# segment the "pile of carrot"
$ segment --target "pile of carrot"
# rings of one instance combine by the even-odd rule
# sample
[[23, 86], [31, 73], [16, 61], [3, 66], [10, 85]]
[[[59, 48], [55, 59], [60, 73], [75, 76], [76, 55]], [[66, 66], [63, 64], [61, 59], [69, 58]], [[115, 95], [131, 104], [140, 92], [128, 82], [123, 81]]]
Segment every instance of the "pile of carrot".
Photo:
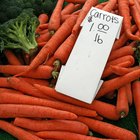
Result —
[[[140, 70], [138, 54], [139, 47], [138, 43], [140, 40], [140, 0], [110, 0], [106, 2], [100, 3], [96, 0], [58, 0], [53, 12], [51, 16], [43, 13], [38, 16], [39, 24], [36, 30], [36, 39], [39, 51], [30, 61], [28, 65], [24, 61], [19, 55], [13, 53], [10, 49], [4, 50], [4, 55], [7, 60], [4, 64], [0, 63], [0, 119], [0, 129], [1, 129], [9, 133], [19, 140], [73, 140], [133, 140], [140, 139], [140, 79]], [[81, 29], [80, 25], [91, 7], [95, 7], [124, 17], [120, 38], [115, 40], [110, 54], [101, 78], [104, 81], [95, 98], [91, 104], [86, 103], [60, 93], [55, 90], [55, 85], [62, 65], [65, 65], [73, 48]], [[135, 105], [137, 119], [138, 135], [124, 128], [119, 127], [104, 121], [104, 118], [115, 121], [117, 121], [128, 116], [131, 105]], [[100, 98], [106, 98], [111, 101], [115, 99], [115, 104], [111, 104], [111, 102], [105, 102]], [[104, 136], [106, 138], [98, 138], [94, 136], [94, 132], [98, 133]], [[65, 7], [63, 5], [65, 1], [68, 3]], [[89, 135], [92, 130], [93, 136]]]

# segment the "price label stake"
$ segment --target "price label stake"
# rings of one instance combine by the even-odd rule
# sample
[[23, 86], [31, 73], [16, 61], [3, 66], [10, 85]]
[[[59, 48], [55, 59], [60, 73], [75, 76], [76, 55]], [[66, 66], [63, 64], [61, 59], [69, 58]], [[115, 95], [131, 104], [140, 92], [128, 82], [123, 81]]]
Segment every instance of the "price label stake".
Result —
[[111, 50], [114, 42], [116, 38], [119, 38], [123, 18], [122, 17], [102, 10], [92, 7], [85, 18], [81, 25], [83, 27], [82, 28], [76, 42], [72, 51], [69, 57], [65, 66], [63, 66], [63, 70], [61, 70], [55, 88], [57, 91], [61, 93], [72, 97], [85, 102], [87, 103], [91, 103], [95, 97], [100, 87], [102, 82], [101, 77], [104, 69]]

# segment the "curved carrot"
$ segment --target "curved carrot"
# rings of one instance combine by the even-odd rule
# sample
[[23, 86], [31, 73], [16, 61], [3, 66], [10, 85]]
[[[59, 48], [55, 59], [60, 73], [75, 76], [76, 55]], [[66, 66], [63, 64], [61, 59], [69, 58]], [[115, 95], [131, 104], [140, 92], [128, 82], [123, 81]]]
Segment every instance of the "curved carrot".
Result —
[[87, 109], [83, 107], [81, 107], [74, 105], [58, 101], [54, 100], [56, 101], [51, 100], [38, 98], [25, 95], [21, 95], [21, 96], [16, 94], [16, 95], [11, 93], [11, 95], [8, 91], [6, 92], [7, 91], [0, 93], [0, 104], [4, 103], [5, 104], [24, 104], [35, 105], [51, 107], [57, 109], [71, 112], [81, 116], [96, 117], [97, 115], [96, 111], [95, 111], [92, 109]]
[[118, 0], [118, 5], [119, 13], [122, 17], [123, 15], [124, 20], [123, 23], [124, 29], [125, 27], [125, 32], [128, 38], [132, 40], [140, 40], [140, 38], [137, 36], [132, 34], [131, 29], [130, 13], [129, 5], [129, 1], [127, 0]]
[[91, 7], [97, 5], [98, 1], [99, 0], [86, 0], [82, 8], [77, 20], [75, 25], [74, 26], [72, 30], [72, 33], [77, 34], [78, 34], [79, 30], [80, 30], [80, 26], [83, 20], [87, 14]]
[[17, 56], [10, 50], [4, 50], [3, 52], [7, 59], [9, 64], [14, 65], [21, 65], [23, 64], [19, 61], [21, 60], [18, 60]]
[[127, 87], [123, 86], [122, 87], [118, 89], [117, 99], [116, 108], [117, 113], [120, 115], [120, 118], [123, 118], [127, 116], [129, 112], [128, 97], [127, 98], [126, 88]]
[[127, 84], [137, 79], [138, 77], [139, 79], [140, 73], [140, 69], [136, 70], [133, 70], [135, 71], [129, 72], [129, 73], [119, 77], [106, 81], [103, 83], [96, 96], [96, 98], [98, 98], [103, 96], [109, 92], [110, 92], [121, 87], [122, 86]]
[[107, 4], [101, 9], [108, 12], [111, 12], [113, 10], [117, 3], [117, 0], [109, 0]]
[[140, 104], [139, 106], [140, 100], [140, 81], [138, 80], [137, 80], [133, 82], [132, 85], [132, 90], [134, 101], [134, 103], [136, 111], [137, 120], [138, 130], [138, 137], [140, 140], [140, 118], [139, 120], [140, 114]]
[[118, 138], [116, 139], [126, 140], [127, 137], [127, 140], [136, 140], [136, 135], [132, 132], [123, 128], [116, 126], [106, 122], [96, 120], [85, 117], [78, 117], [78, 119], [77, 120], [84, 123], [92, 130], [105, 136], [111, 138], [116, 138], [114, 139]]
[[65, 0], [58, 0], [54, 9], [52, 13], [48, 24], [48, 28], [51, 34], [53, 34], [57, 31], [61, 24], [61, 12], [63, 7], [64, 1]]
[[37, 135], [32, 134], [29, 132], [25, 130], [15, 126], [15, 125], [12, 124], [7, 122], [8, 121], [0, 120], [0, 129], [1, 129], [7, 132], [16, 138], [22, 140], [43, 140], [43, 139], [36, 136]]
[[40, 137], [45, 139], [50, 138], [60, 140], [66, 140], [64, 139], [71, 140], [114, 140], [112, 139], [107, 139], [94, 137], [88, 136], [83, 135], [70, 132], [62, 131], [43, 131], [35, 133], [36, 135]]
[[9, 118], [22, 117], [39, 118], [45, 118], [62, 119], [68, 119], [72, 120], [77, 118], [77, 116], [73, 113], [66, 111], [59, 110], [48, 107], [39, 106], [35, 105], [31, 105], [17, 104], [0, 104], [0, 118]]
[[87, 135], [89, 130], [87, 126], [83, 123], [77, 121], [67, 120], [37, 120], [25, 118], [15, 118], [14, 122], [12, 123], [15, 125], [21, 127], [25, 129], [28, 129], [34, 131], [66, 131], [80, 134]]

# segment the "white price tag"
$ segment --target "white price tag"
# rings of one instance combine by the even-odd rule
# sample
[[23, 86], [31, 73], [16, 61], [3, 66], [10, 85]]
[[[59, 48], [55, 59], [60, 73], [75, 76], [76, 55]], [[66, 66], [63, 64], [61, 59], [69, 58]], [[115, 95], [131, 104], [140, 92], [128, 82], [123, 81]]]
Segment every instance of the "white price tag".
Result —
[[95, 8], [92, 7], [88, 13], [82, 24], [82, 28], [77, 40], [66, 64], [62, 69], [60, 72], [59, 78], [58, 78], [55, 89], [59, 92], [88, 103], [91, 103], [96, 95], [102, 83], [101, 78], [102, 73], [106, 64], [107, 60], [113, 45], [115, 38], [118, 38], [120, 33], [121, 26], [123, 18], [117, 15], [110, 13], [104, 11], [99, 9]]

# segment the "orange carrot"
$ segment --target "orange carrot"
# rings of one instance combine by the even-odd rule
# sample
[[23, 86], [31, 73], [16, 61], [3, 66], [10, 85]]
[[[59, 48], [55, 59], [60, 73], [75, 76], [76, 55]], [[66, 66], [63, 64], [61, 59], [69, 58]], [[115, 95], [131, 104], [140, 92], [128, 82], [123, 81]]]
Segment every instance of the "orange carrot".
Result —
[[0, 77], [0, 87], [5, 88], [10, 88], [10, 86], [6, 77]]
[[49, 30], [48, 29], [44, 29], [40, 31], [39, 30], [38, 35], [44, 34], [49, 32]]
[[52, 55], [63, 41], [71, 34], [71, 31], [76, 21], [77, 17], [78, 16], [73, 15], [64, 22], [57, 31], [51, 38], [47, 43], [40, 51], [34, 59], [29, 66], [28, 70], [27, 68], [26, 71], [22, 73], [17, 75], [18, 76], [24, 75], [23, 74], [23, 73], [27, 73], [33, 69], [37, 68], [40, 64], [42, 64], [45, 60], [46, 58], [47, 60], [48, 56]]
[[41, 25], [42, 24], [47, 23], [49, 19], [48, 15], [45, 13], [43, 13], [39, 15], [38, 18], [38, 19]]
[[45, 24], [41, 24], [37, 27], [42, 30], [48, 29], [48, 23], [43, 23]]
[[123, 118], [127, 116], [129, 112], [128, 97], [127, 98], [126, 88], [127, 87], [123, 86], [122, 87], [118, 89], [117, 99], [116, 108], [117, 113], [120, 115], [120, 118]]
[[135, 48], [131, 46], [127, 45], [129, 46], [120, 47], [122, 48], [116, 49], [116, 50], [111, 52], [109, 57], [108, 60], [109, 61], [113, 60], [120, 57], [127, 55], [133, 55], [135, 50]]
[[39, 42], [41, 43], [37, 43], [39, 48], [41, 48], [45, 46], [47, 42]]
[[77, 100], [68, 96], [62, 94], [58, 92], [52, 88], [48, 87], [35, 84], [35, 87], [39, 89], [41, 91], [46, 95], [54, 98], [61, 101], [69, 103], [75, 105], [90, 109], [96, 110], [98, 114], [104, 117], [114, 120], [118, 120], [119, 118], [119, 117], [116, 113], [116, 109], [114, 105], [109, 104], [96, 100], [96, 101], [94, 100], [92, 104], [88, 104], [84, 102]]
[[17, 104], [0, 104], [0, 118], [9, 118], [22, 117], [39, 118], [47, 118], [64, 119], [72, 119], [72, 120], [77, 118], [77, 116], [73, 113], [66, 111], [59, 110], [48, 107], [39, 106], [33, 105]]
[[132, 34], [131, 29], [130, 13], [129, 5], [129, 1], [127, 0], [118, 0], [118, 5], [119, 13], [122, 17], [123, 16], [124, 19], [123, 24], [125, 31], [126, 34], [129, 39], [134, 40], [140, 40], [140, 38], [137, 36]]
[[74, 113], [78, 115], [92, 117], [96, 117], [97, 115], [96, 111], [90, 109], [86, 109], [86, 108], [73, 105], [66, 103], [63, 102], [44, 99], [33, 97], [25, 95], [21, 95], [21, 96], [17, 94], [16, 95], [8, 92], [4, 92], [0, 93], [0, 104], [22, 104], [35, 105], [51, 107], [57, 109], [67, 111]]
[[129, 0], [129, 4], [130, 6], [134, 6], [135, 4], [134, 0]]
[[43, 34], [40, 34], [40, 36], [36, 38], [37, 43], [46, 42], [51, 38], [51, 34], [49, 32], [49, 31]]
[[54, 9], [52, 13], [48, 24], [48, 28], [51, 34], [53, 34], [57, 31], [61, 24], [61, 12], [63, 7], [64, 1], [65, 0], [58, 0]]
[[98, 4], [98, 0], [86, 0], [82, 8], [77, 20], [75, 25], [74, 26], [72, 30], [72, 33], [77, 34], [78, 34], [79, 30], [80, 30], [80, 26], [83, 20], [92, 6], [96, 6]]
[[[121, 47], [129, 40], [125, 33], [123, 33], [118, 40], [115, 41], [113, 45], [112, 50], [113, 50], [117, 49]], [[131, 32], [134, 33], [137, 31], [137, 26], [135, 25], [134, 24], [131, 28]]]
[[6, 92], [13, 94], [23, 94], [23, 93], [14, 89], [8, 88], [0, 88], [0, 93], [6, 93], [4, 92], [8, 93]]
[[87, 135], [89, 130], [87, 126], [83, 123], [77, 121], [63, 120], [37, 120], [25, 118], [15, 118], [14, 122], [12, 123], [15, 125], [21, 127], [25, 129], [28, 129], [34, 131], [66, 131], [70, 132], [77, 133], [85, 135]]
[[138, 137], [140, 140], [140, 118], [139, 120], [140, 114], [140, 104], [139, 106], [140, 100], [140, 81], [138, 80], [137, 80], [133, 82], [132, 85], [132, 91], [134, 100], [134, 104], [135, 106], [137, 119], [138, 129]]
[[98, 92], [96, 96], [96, 98], [102, 97], [103, 96], [109, 92], [110, 92], [121, 87], [122, 86], [127, 84], [137, 79], [138, 77], [139, 79], [140, 73], [140, 69], [136, 70], [133, 70], [135, 71], [129, 72], [129, 73], [119, 77], [106, 81], [105, 80]]
[[129, 106], [131, 106], [133, 102], [133, 98], [132, 91], [131, 83], [129, 83], [125, 85], [126, 89], [127, 96], [128, 100]]
[[101, 9], [108, 12], [111, 12], [113, 10], [117, 3], [117, 0], [109, 0], [107, 4]]
[[107, 139], [94, 137], [88, 136], [83, 135], [75, 133], [63, 131], [40, 131], [42, 132], [37, 132], [36, 135], [42, 138], [47, 139], [48, 138], [60, 140], [66, 140], [64, 139], [71, 140], [114, 140], [112, 139]]
[[[53, 68], [49, 66], [42, 65], [40, 66], [36, 69], [35, 70], [31, 70], [30, 72], [23, 74], [23, 77], [37, 78], [40, 79], [48, 79], [52, 77], [52, 74]], [[15, 75], [23, 72], [26, 71], [27, 68], [28, 70], [29, 66], [25, 65], [0, 65], [0, 73], [8, 74], [13, 75]]]
[[114, 139], [118, 138], [116, 139], [126, 140], [127, 137], [127, 140], [136, 140], [136, 135], [132, 132], [123, 128], [116, 126], [106, 122], [96, 120], [84, 117], [78, 117], [78, 119], [77, 120], [84, 123], [92, 130], [105, 136], [111, 138], [116, 138]]
[[14, 65], [23, 65], [21, 63], [16, 56], [11, 50], [4, 50], [4, 53], [7, 59], [9, 64]]
[[71, 34], [59, 47], [56, 51], [53, 56], [55, 58], [51, 58], [53, 59], [51, 60], [49, 62], [49, 59], [46, 63], [46, 64], [51, 66], [56, 62], [52, 61], [53, 60], [57, 60], [60, 61], [61, 64], [65, 64], [70, 54], [72, 49], [73, 49], [77, 36], [76, 36], [73, 34]]
[[22, 140], [43, 140], [43, 139], [38, 137], [33, 134], [32, 134], [25, 130], [15, 126], [14, 125], [3, 120], [0, 120], [0, 129], [1, 129], [7, 132], [16, 138]]
[[61, 12], [61, 17], [63, 15], [70, 14], [74, 11], [75, 7], [74, 3], [68, 3]]

